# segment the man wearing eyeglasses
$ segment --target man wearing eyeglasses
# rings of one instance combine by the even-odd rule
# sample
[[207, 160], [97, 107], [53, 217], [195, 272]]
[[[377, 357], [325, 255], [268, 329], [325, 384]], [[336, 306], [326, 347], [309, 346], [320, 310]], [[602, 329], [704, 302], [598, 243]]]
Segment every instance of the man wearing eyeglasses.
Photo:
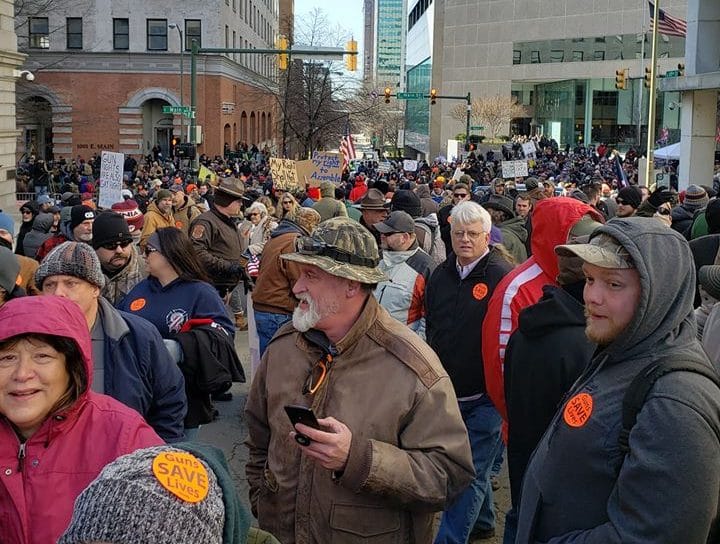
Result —
[[[249, 460], [246, 465], [252, 509], [260, 526], [285, 544], [312, 542], [346, 542], [370, 539], [375, 543], [406, 542], [429, 544], [433, 536], [433, 512], [443, 509], [472, 479], [473, 471], [468, 441], [450, 380], [433, 351], [408, 328], [390, 316], [372, 294], [377, 283], [387, 278], [379, 269], [378, 248], [371, 233], [349, 218], [334, 218], [321, 223], [312, 235], [298, 238], [295, 252], [281, 255], [282, 259], [298, 265], [301, 273], [292, 290], [300, 302], [291, 321], [278, 330], [268, 346], [249, 393], [247, 407]], [[298, 423], [293, 427], [285, 412], [286, 404], [313, 408], [319, 429]]]
[[93, 223], [93, 239], [92, 244], [99, 259], [102, 271], [105, 277], [105, 285], [101, 293], [114, 307], [140, 282], [147, 277], [147, 271], [141, 258], [138, 247], [134, 244], [127, 222], [123, 216], [114, 212], [102, 212]]
[[476, 202], [462, 202], [453, 208], [450, 218], [453, 254], [447, 260], [435, 269], [427, 285], [425, 297], [427, 342], [438, 355], [453, 383], [461, 414], [469, 435], [476, 475], [475, 480], [443, 514], [436, 544], [465, 543], [470, 538], [490, 538], [495, 533], [495, 519], [490, 478], [490, 472], [500, 441], [501, 418], [487, 395], [481, 354], [482, 342], [479, 334], [472, 332], [480, 329], [486, 313], [488, 303], [497, 285], [513, 267], [497, 249], [489, 246], [492, 221], [489, 213]]
[[445, 245], [447, 256], [451, 254], [452, 244], [450, 232], [450, 225], [449, 218], [454, 207], [462, 202], [469, 201], [472, 196], [468, 185], [462, 182], [458, 182], [453, 186], [452, 201], [452, 205], [441, 207], [438, 213], [438, 220], [440, 227], [441, 238]]

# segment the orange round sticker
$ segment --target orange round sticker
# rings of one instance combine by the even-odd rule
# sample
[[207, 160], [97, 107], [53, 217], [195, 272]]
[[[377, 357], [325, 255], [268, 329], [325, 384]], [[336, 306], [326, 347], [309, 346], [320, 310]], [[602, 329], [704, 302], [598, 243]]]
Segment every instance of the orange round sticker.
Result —
[[130, 305], [130, 310], [133, 311], [138, 311], [145, 307], [147, 301], [143, 298], [139, 298], [134, 300], [133, 300]]
[[588, 420], [592, 414], [593, 406], [593, 398], [587, 393], [579, 393], [573, 397], [566, 403], [563, 414], [564, 421], [571, 427], [582, 427]]
[[183, 501], [197, 503], [205, 499], [209, 489], [209, 481], [207, 471], [197, 458], [189, 453], [172, 451], [158, 454], [153, 461], [153, 472], [159, 483], [166, 489]]
[[175, 227], [179, 229], [182, 229], [183, 225], [181, 221], [180, 222], [179, 220], [175, 222]]
[[473, 288], [472, 294], [475, 299], [479, 301], [484, 299], [488, 293], [488, 286], [484, 283], [477, 283]]

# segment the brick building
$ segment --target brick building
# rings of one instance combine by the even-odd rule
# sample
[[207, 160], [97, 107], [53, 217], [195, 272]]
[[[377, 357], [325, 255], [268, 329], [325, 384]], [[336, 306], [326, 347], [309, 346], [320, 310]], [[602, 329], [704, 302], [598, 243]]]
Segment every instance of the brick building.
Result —
[[[33, 153], [44, 159], [90, 155], [109, 150], [137, 156], [149, 153], [156, 144], [167, 154], [172, 138], [187, 139], [190, 119], [163, 112], [163, 106], [190, 105], [190, 48], [193, 38], [206, 48], [273, 48], [286, 1], [274, 0], [210, 0], [200, 3], [181, 0], [145, 2], [138, 0], [57, 0], [43, 3], [44, 9], [27, 9], [15, 18], [19, 49], [28, 55], [25, 66], [35, 74], [35, 81], [19, 83], [17, 95], [18, 154]], [[202, 132], [202, 142], [198, 147], [199, 153], [220, 154], [225, 143], [233, 147], [239, 142], [275, 147], [277, 128], [277, 73], [273, 56], [254, 54], [199, 55], [197, 62], [197, 98], [196, 121]]]

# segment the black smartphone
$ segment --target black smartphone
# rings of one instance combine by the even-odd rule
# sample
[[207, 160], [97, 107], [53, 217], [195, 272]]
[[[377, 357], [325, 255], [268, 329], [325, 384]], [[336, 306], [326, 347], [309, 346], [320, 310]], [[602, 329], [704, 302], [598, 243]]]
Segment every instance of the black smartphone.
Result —
[[[284, 408], [294, 428], [295, 424], [299, 423], [317, 429], [321, 428], [312, 409], [303, 406], [293, 405], [286, 405]], [[311, 439], [305, 435], [296, 431], [295, 440], [301, 445], [306, 446], [310, 444]]]

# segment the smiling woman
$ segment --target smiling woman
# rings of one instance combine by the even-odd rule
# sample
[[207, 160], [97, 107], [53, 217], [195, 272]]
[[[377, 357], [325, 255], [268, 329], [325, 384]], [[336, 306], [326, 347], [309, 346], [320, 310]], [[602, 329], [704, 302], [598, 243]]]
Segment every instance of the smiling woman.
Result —
[[80, 308], [68, 299], [51, 296], [14, 298], [0, 308], [0, 321], [3, 325], [0, 339], [0, 464], [3, 468], [3, 477], [0, 481], [0, 533], [12, 543], [55, 542], [69, 522], [75, 498], [111, 460], [140, 448], [160, 444], [161, 440], [136, 412], [109, 397], [91, 392], [92, 366], [89, 331]]

